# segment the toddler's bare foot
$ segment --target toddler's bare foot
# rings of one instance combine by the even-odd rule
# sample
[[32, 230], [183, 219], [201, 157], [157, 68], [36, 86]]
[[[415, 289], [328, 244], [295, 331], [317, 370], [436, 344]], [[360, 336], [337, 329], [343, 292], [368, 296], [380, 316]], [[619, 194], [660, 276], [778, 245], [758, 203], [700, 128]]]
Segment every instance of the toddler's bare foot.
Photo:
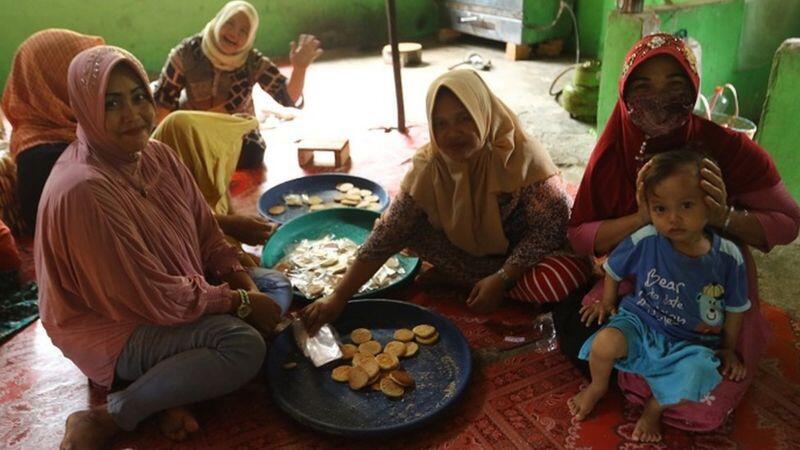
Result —
[[632, 436], [633, 441], [653, 443], [661, 441], [661, 425], [660, 421], [663, 409], [652, 397], [645, 406], [641, 416], [636, 423]]
[[186, 407], [176, 407], [162, 411], [159, 415], [158, 419], [160, 428], [163, 434], [168, 438], [174, 441], [184, 441], [190, 434], [199, 430], [199, 424], [191, 412]]
[[597, 402], [603, 397], [607, 390], [607, 387], [600, 387], [590, 384], [590, 385], [568, 400], [568, 406], [571, 414], [575, 416], [577, 420], [584, 420], [592, 410]]
[[100, 449], [104, 448], [106, 443], [118, 432], [119, 428], [108, 413], [104, 405], [90, 410], [84, 410], [75, 412], [69, 415], [66, 421], [65, 434], [60, 446], [60, 450], [83, 450]]

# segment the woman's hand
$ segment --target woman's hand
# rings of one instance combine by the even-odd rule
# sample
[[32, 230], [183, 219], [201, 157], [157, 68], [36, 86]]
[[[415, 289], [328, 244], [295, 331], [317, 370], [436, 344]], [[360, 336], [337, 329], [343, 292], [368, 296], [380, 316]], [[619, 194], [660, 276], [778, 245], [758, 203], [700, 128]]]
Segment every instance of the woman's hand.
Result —
[[704, 199], [706, 205], [708, 209], [709, 220], [709, 224], [719, 229], [723, 228], [728, 212], [727, 193], [721, 170], [715, 163], [708, 159], [704, 158], [702, 162], [701, 175], [701, 187], [707, 194]]
[[297, 42], [293, 41], [290, 44], [290, 53], [289, 55], [291, 64], [295, 68], [305, 69], [317, 58], [323, 53], [320, 42], [314, 35], [301, 34], [299, 37]]
[[477, 282], [470, 293], [466, 303], [469, 308], [476, 312], [485, 314], [495, 311], [501, 304], [505, 296], [504, 281], [498, 274], [493, 274], [484, 278]]
[[279, 305], [266, 294], [256, 291], [249, 291], [248, 296], [250, 300], [252, 310], [245, 320], [249, 323], [265, 333], [272, 333], [279, 321], [281, 316], [281, 310]]
[[343, 311], [347, 303], [338, 299], [331, 295], [319, 299], [313, 302], [302, 310], [302, 319], [309, 336], [314, 336], [322, 326], [335, 320]]
[[266, 242], [277, 227], [277, 225], [259, 216], [239, 215], [230, 215], [218, 217], [218, 221], [223, 232], [241, 242], [250, 245], [262, 245]]
[[640, 170], [637, 175], [636, 186], [636, 191], [637, 213], [642, 224], [642, 226], [649, 224], [651, 221], [644, 188], [644, 178], [647, 172], [650, 168], [652, 164], [649, 160]]
[[580, 310], [581, 316], [581, 322], [588, 326], [597, 318], [596, 324], [601, 325], [606, 319], [617, 312], [617, 307], [612, 302], [604, 301], [598, 301], [587, 305], [583, 305]]
[[727, 377], [733, 381], [742, 381], [746, 376], [746, 368], [742, 362], [739, 359], [733, 350], [727, 349], [719, 349], [716, 353], [722, 364], [720, 368], [723, 377]]

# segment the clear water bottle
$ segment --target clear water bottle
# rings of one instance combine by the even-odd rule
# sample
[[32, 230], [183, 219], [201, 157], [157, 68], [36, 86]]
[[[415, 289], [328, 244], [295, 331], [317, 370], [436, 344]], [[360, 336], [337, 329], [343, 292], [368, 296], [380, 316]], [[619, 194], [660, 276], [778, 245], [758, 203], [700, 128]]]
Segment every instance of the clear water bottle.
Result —
[[536, 339], [532, 342], [534, 350], [540, 353], [545, 353], [553, 351], [557, 348], [557, 341], [555, 329], [552, 316], [552, 313], [539, 314], [533, 323]]

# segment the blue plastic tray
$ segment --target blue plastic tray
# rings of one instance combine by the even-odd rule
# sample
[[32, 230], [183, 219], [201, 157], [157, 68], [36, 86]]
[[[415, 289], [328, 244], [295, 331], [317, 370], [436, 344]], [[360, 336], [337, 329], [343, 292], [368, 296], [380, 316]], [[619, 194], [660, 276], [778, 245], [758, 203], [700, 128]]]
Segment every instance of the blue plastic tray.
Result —
[[[264, 216], [278, 223], [284, 223], [296, 217], [301, 216], [310, 212], [307, 205], [294, 207], [286, 207], [286, 211], [279, 215], [273, 215], [268, 212], [269, 208], [276, 205], [285, 205], [284, 196], [288, 194], [304, 194], [320, 196], [325, 203], [333, 202], [334, 197], [339, 191], [335, 189], [338, 184], [348, 182], [361, 189], [368, 189], [375, 195], [379, 197], [380, 211], [384, 211], [389, 206], [389, 198], [385, 189], [375, 182], [365, 178], [344, 174], [332, 173], [305, 176], [281, 183], [271, 188], [262, 194], [258, 202], [258, 210]], [[354, 209], [345, 206], [341, 207], [345, 209]]]
[[[270, 268], [277, 264], [285, 255], [292, 245], [304, 239], [319, 239], [328, 234], [332, 234], [339, 238], [348, 238], [358, 244], [362, 244], [371, 231], [375, 220], [379, 217], [379, 213], [372, 211], [354, 208], [336, 208], [312, 212], [294, 219], [281, 226], [269, 239], [263, 249], [261, 262], [261, 266]], [[420, 265], [419, 258], [397, 254], [396, 257], [406, 273], [385, 288], [370, 291], [355, 295], [354, 298], [374, 297], [391, 288], [412, 279]], [[295, 295], [301, 298], [306, 299], [300, 292], [295, 290]]]
[[[333, 325], [345, 342], [349, 342], [349, 332], [362, 326], [371, 330], [375, 339], [385, 345], [397, 328], [408, 328], [425, 323], [435, 326], [440, 334], [439, 340], [434, 345], [421, 345], [417, 355], [401, 360], [401, 365], [415, 379], [416, 387], [407, 391], [400, 399], [392, 400], [379, 391], [374, 391], [367, 387], [359, 391], [351, 391], [347, 384], [331, 380], [331, 369], [348, 362], [341, 360], [316, 368], [298, 349], [290, 327], [278, 335], [270, 348], [267, 364], [268, 377], [273, 397], [280, 408], [297, 421], [318, 430], [333, 434], [365, 438], [386, 436], [414, 429], [434, 420], [459, 400], [467, 387], [472, 369], [472, 360], [468, 343], [460, 331], [447, 319], [418, 305], [392, 300], [356, 300], [350, 302], [342, 315]], [[286, 362], [297, 362], [295, 369], [283, 369]]]

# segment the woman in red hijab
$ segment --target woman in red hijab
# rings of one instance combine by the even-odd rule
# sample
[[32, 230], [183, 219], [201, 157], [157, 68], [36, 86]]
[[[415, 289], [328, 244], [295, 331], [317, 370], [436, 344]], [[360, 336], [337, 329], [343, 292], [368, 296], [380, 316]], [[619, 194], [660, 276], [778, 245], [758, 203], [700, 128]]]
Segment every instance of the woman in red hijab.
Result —
[[[770, 156], [744, 134], [727, 129], [691, 113], [700, 88], [695, 57], [682, 41], [668, 34], [653, 34], [645, 37], [635, 44], [626, 57], [619, 85], [619, 100], [591, 156], [574, 204], [568, 230], [569, 239], [576, 253], [601, 257], [607, 254], [623, 239], [649, 222], [641, 189], [641, 176], [648, 167], [645, 163], [650, 156], [668, 150], [685, 147], [706, 153], [717, 162], [704, 160], [702, 185], [707, 194], [705, 201], [711, 212], [710, 226], [740, 244], [748, 269], [748, 293], [753, 306], [745, 315], [737, 350], [747, 366], [748, 378], [743, 382], [724, 381], [712, 392], [707, 402], [688, 402], [665, 410], [664, 423], [688, 430], [709, 430], [718, 427], [736, 406], [751, 382], [769, 334], [768, 326], [760, 312], [756, 271], [749, 246], [767, 252], [774, 246], [789, 243], [797, 237], [800, 220], [800, 209], [786, 189]], [[562, 350], [573, 358], [585, 339], [596, 330], [580, 323], [579, 304], [559, 304], [554, 314]], [[628, 400], [642, 405], [651, 395], [643, 378], [620, 372], [619, 383]], [[602, 287], [598, 286], [582, 299], [585, 304], [599, 299]]]

